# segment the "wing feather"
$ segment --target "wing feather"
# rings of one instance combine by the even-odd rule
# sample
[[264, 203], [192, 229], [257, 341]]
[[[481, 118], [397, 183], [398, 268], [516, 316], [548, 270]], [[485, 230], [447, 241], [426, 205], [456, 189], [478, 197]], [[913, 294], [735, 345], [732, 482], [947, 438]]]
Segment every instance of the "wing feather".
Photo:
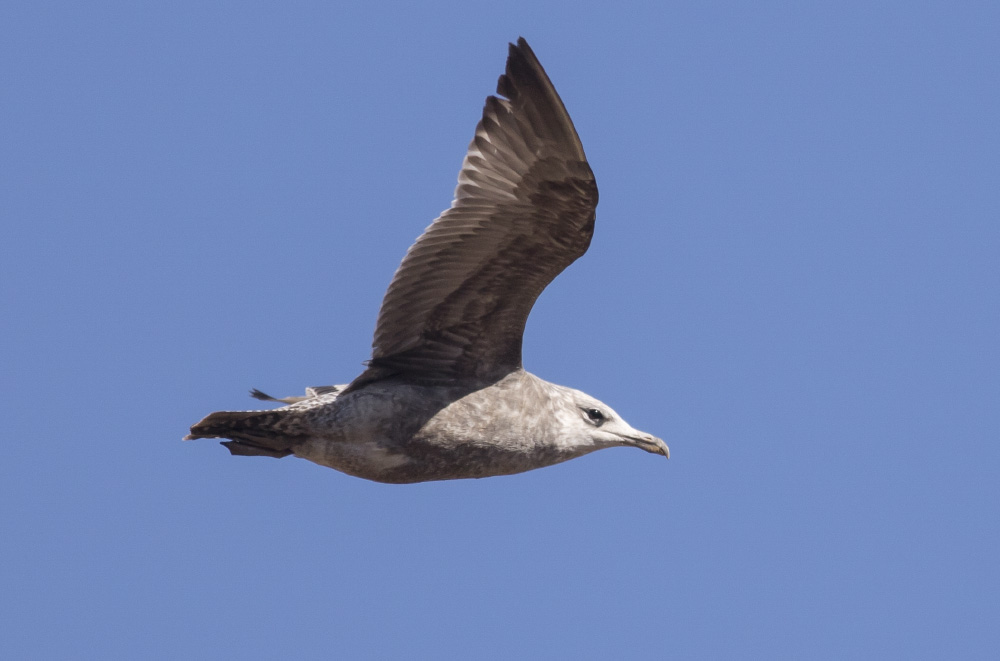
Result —
[[408, 251], [388, 288], [377, 319], [371, 362], [354, 385], [392, 376], [429, 384], [465, 378], [492, 380], [521, 367], [521, 339], [528, 314], [541, 291], [562, 271], [585, 252], [591, 241], [598, 195], [594, 178], [571, 120], [555, 90], [528, 44], [522, 39], [510, 46], [505, 74], [498, 80], [497, 93], [506, 98], [489, 97], [462, 166], [452, 206], [431, 224]]

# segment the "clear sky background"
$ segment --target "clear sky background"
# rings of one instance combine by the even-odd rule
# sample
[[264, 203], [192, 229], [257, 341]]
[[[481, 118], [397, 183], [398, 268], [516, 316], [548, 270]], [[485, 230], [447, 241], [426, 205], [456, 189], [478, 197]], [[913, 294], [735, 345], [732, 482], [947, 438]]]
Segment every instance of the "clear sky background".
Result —
[[[0, 255], [2, 448], [0, 467], [0, 658], [909, 658], [993, 658], [1000, 644], [1000, 9], [992, 2], [504, 3], [32, 2], [0, 6]], [[407, 246], [450, 201], [461, 159], [514, 38], [528, 38], [575, 120], [602, 193], [592, 249], [544, 292], [527, 326], [525, 366], [545, 379], [586, 390], [671, 445], [672, 460], [619, 448], [520, 476], [405, 486], [371, 484], [297, 459], [235, 458], [213, 441], [180, 442], [188, 427], [212, 410], [253, 408], [251, 386], [282, 396], [355, 377], [367, 357], [381, 296]]]

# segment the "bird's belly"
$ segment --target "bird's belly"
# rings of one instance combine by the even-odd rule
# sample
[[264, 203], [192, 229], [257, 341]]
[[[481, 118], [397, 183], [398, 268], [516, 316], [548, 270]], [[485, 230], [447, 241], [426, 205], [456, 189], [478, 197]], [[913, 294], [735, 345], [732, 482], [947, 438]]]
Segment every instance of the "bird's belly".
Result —
[[313, 439], [295, 448], [295, 455], [321, 465], [352, 475], [370, 480], [396, 482], [386, 478], [411, 463], [411, 459], [405, 454], [394, 451], [384, 444], [374, 440], [364, 440], [359, 442], [325, 439]]
[[313, 440], [295, 449], [295, 455], [353, 476], [386, 483], [403, 483], [487, 477], [519, 473], [564, 461], [573, 457], [560, 452], [538, 448], [505, 449], [477, 442], [455, 442], [443, 447], [414, 438], [408, 442], [394, 447], [375, 440], [355, 442]]

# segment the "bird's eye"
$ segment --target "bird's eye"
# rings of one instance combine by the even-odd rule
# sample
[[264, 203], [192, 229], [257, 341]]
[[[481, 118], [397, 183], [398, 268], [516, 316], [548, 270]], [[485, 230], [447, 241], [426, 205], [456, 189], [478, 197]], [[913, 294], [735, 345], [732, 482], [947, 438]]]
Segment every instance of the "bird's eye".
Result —
[[584, 410], [587, 416], [591, 422], [598, 426], [605, 421], [605, 417], [603, 413], [599, 410], [595, 408], [588, 408]]

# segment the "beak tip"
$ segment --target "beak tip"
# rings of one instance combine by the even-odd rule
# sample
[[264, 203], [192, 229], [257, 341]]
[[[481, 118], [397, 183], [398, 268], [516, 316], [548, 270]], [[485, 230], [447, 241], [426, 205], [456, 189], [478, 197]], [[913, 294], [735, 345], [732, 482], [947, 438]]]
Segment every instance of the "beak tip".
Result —
[[650, 441], [654, 444], [656, 449], [654, 451], [659, 454], [663, 455], [666, 459], [670, 459], [670, 451], [669, 447], [663, 440], [659, 438], [654, 436], [650, 436]]
[[668, 459], [670, 458], [670, 450], [666, 443], [661, 439], [648, 434], [643, 434], [636, 436], [628, 437], [631, 443], [644, 450], [651, 453], [659, 454]]

